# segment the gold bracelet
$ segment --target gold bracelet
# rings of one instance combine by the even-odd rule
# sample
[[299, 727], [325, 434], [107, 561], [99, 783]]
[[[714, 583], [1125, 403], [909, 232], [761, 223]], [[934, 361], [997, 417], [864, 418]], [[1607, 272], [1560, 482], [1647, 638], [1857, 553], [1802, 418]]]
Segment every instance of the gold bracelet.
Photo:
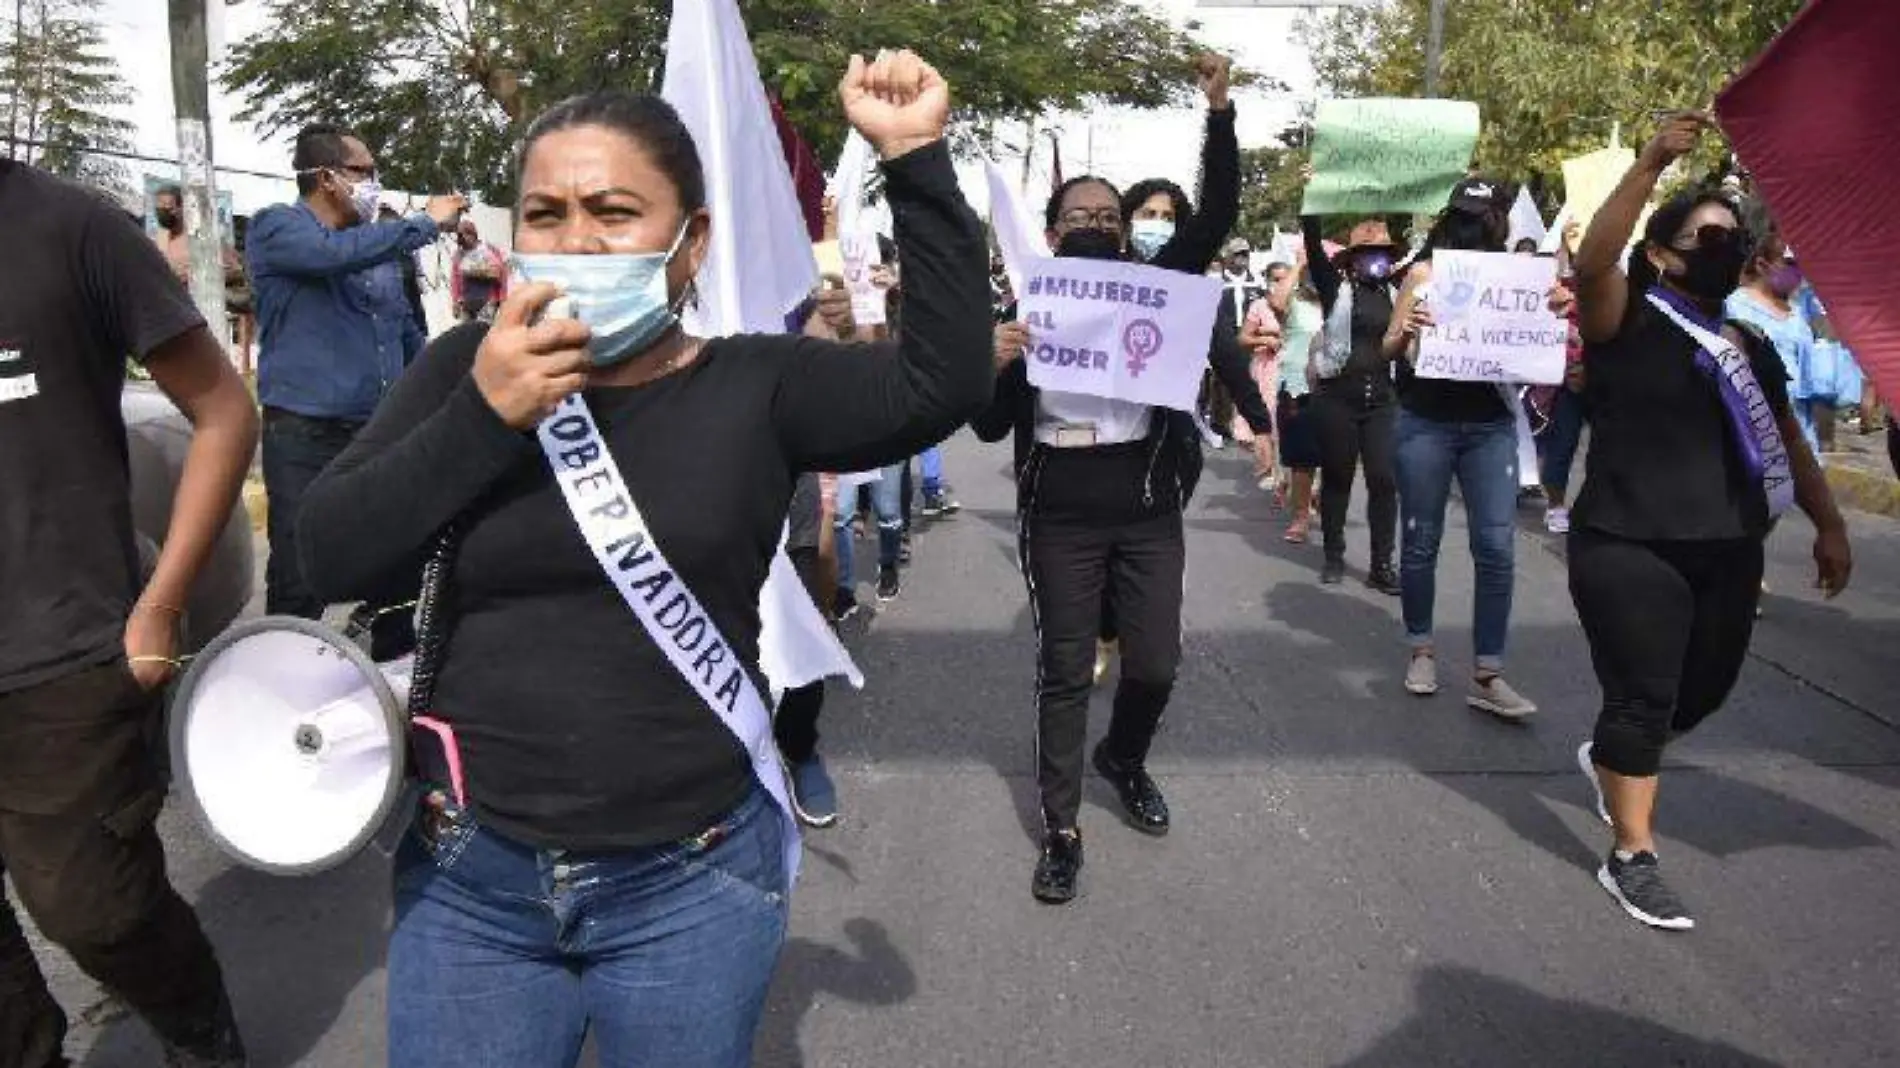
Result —
[[168, 612], [175, 616], [182, 617], [185, 613], [183, 609], [175, 606], [159, 602], [141, 600], [133, 605], [133, 612], [137, 612], [143, 609], [154, 609]]
[[182, 667], [191, 658], [187, 657], [171, 657], [159, 655], [140, 655], [127, 657], [128, 664], [151, 663], [162, 663], [175, 668]]

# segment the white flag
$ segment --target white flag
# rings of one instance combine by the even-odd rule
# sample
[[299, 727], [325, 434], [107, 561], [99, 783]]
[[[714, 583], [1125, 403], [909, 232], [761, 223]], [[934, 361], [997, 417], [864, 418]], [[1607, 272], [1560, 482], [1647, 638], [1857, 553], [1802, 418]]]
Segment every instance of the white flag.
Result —
[[807, 230], [736, 0], [676, 0], [668, 38], [662, 96], [676, 108], [691, 133], [706, 173], [706, 189], [713, 222], [710, 253], [697, 279], [698, 304], [683, 313], [689, 332], [708, 338], [744, 332], [783, 332], [787, 315], [812, 292], [819, 278]]
[[1025, 293], [1026, 276], [1036, 261], [1052, 255], [1042, 228], [1036, 226], [1022, 203], [1014, 186], [996, 163], [986, 155], [984, 163], [989, 193], [991, 222], [1012, 289], [1019, 299]]
[[1520, 186], [1519, 192], [1509, 215], [1510, 231], [1507, 248], [1513, 251], [1521, 240], [1529, 239], [1541, 245], [1546, 237], [1547, 231], [1541, 215], [1532, 199], [1527, 186]]
[[[696, 281], [700, 301], [683, 315], [688, 332], [708, 338], [747, 332], [783, 333], [787, 316], [815, 289], [819, 273], [781, 144], [735, 0], [675, 0], [662, 95], [678, 111], [692, 135], [705, 172], [708, 203], [713, 219], [711, 249]], [[799, 581], [781, 546], [761, 593], [760, 665], [775, 693], [840, 675], [861, 687], [862, 676]]]

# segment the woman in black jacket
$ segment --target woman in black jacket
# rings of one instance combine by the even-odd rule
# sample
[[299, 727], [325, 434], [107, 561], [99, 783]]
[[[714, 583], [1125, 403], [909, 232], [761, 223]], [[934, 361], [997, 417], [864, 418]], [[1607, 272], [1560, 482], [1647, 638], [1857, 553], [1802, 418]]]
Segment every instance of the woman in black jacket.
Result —
[[[1001, 369], [994, 402], [973, 424], [980, 439], [993, 442], [1013, 433], [1018, 478], [1019, 550], [1038, 636], [1038, 770], [1045, 835], [1031, 890], [1044, 903], [1071, 901], [1083, 858], [1079, 830], [1087, 712], [1105, 597], [1113, 609], [1121, 642], [1122, 666], [1109, 736], [1094, 752], [1095, 767], [1115, 786], [1136, 830], [1165, 835], [1171, 822], [1164, 798], [1145, 768], [1148, 750], [1172, 690], [1181, 655], [1180, 624], [1185, 556], [1181, 513], [1201, 470], [1200, 434], [1190, 414], [1115, 400], [1041, 391], [1030, 385], [1021, 352], [1029, 333], [1020, 323], [997, 326], [996, 356]], [[1174, 221], [1174, 232], [1148, 260], [1150, 265], [1198, 275], [1218, 249], [1238, 213], [1238, 155], [1224, 59], [1203, 65], [1203, 85], [1210, 105], [1202, 169], [1202, 211]], [[1047, 235], [1058, 256], [1126, 259], [1128, 222], [1116, 188], [1099, 178], [1081, 176], [1060, 187], [1046, 208]], [[1271, 424], [1235, 338], [1216, 348], [1217, 364], [1237, 395], [1250, 396], [1250, 416], [1264, 433]]]

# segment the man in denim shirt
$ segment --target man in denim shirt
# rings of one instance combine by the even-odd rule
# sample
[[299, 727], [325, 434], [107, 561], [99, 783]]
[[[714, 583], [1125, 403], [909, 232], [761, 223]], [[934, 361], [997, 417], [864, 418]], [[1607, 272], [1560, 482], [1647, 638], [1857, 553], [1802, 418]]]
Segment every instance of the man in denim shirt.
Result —
[[[294, 537], [295, 519], [306, 488], [348, 444], [425, 341], [405, 299], [399, 262], [453, 229], [466, 203], [458, 196], [432, 196], [425, 212], [400, 220], [376, 221], [380, 192], [375, 160], [361, 140], [340, 127], [320, 123], [302, 129], [292, 155], [301, 201], [264, 209], [251, 222], [246, 249], [260, 335], [258, 391], [264, 414], [262, 462], [268, 499], [269, 553], [266, 575], [266, 612], [315, 618], [325, 607], [303, 581]], [[412, 642], [405, 613], [394, 612], [373, 631], [372, 655], [381, 660], [399, 654]]]

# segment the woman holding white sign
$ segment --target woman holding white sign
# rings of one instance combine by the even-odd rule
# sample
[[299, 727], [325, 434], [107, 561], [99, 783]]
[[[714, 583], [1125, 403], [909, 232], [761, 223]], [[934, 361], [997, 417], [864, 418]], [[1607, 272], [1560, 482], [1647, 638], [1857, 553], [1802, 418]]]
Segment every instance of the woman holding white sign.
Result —
[[[949, 89], [933, 69], [903, 52], [853, 60], [840, 88], [847, 119], [879, 150], [907, 273], [903, 342], [862, 345], [783, 334], [690, 338], [679, 325], [717, 224], [745, 230], [746, 218], [712, 220], [698, 148], [678, 113], [662, 99], [609, 90], [560, 103], [529, 127], [519, 162], [518, 287], [489, 324], [469, 324], [440, 338], [311, 492], [300, 529], [310, 576], [325, 596], [351, 600], [419, 567], [440, 530], [460, 531], [444, 602], [449, 628], [431, 706], [456, 734], [459, 753], [397, 855], [389, 968], [390, 1063], [405, 1068], [570, 1068], [591, 1028], [607, 1068], [743, 1068], [783, 939], [798, 841], [759, 670], [759, 597], [801, 472], [863, 470], [902, 460], [945, 437], [983, 405], [991, 386], [984, 230], [959, 193], [946, 141]], [[572, 302], [573, 319], [544, 315], [558, 295]]]
[[1737, 678], [1751, 639], [1764, 565], [1764, 541], [1776, 516], [1797, 502], [1818, 529], [1814, 547], [1819, 586], [1831, 597], [1847, 586], [1852, 564], [1844, 523], [1789, 406], [1785, 369], [1774, 350], [1722, 320], [1724, 299], [1737, 287], [1750, 246], [1734, 204], [1719, 192], [1682, 193], [1653, 213], [1625, 274], [1619, 266], [1638, 218], [1666, 167], [1692, 150], [1710, 119], [1692, 111], [1670, 116], [1590, 224], [1574, 263], [1593, 439], [1568, 545], [1570, 587], [1604, 697], [1594, 735], [1577, 754], [1615, 839], [1597, 879], [1630, 916], [1652, 927], [1686, 931], [1695, 921], [1661, 876], [1652, 824], [1663, 749], [1721, 707]]
[[1438, 692], [1434, 631], [1435, 575], [1451, 485], [1456, 480], [1465, 509], [1474, 566], [1473, 629], [1475, 668], [1467, 702], [1473, 708], [1515, 721], [1536, 713], [1536, 707], [1503, 679], [1503, 661], [1512, 605], [1519, 445], [1515, 415], [1498, 384], [1419, 377], [1414, 371], [1421, 331], [1431, 327], [1432, 255], [1435, 250], [1468, 250], [1503, 254], [1509, 231], [1509, 205], [1501, 183], [1476, 178], [1459, 183], [1407, 275], [1384, 339], [1384, 354], [1395, 361], [1400, 405], [1397, 421], [1395, 458], [1401, 511], [1400, 573], [1402, 612], [1411, 653], [1404, 686], [1421, 698]]
[[[1079, 819], [1087, 764], [1086, 733], [1095, 659], [1106, 603], [1120, 640], [1121, 668], [1108, 735], [1093, 751], [1093, 765], [1116, 789], [1131, 826], [1145, 834], [1161, 836], [1171, 829], [1170, 809], [1145, 764], [1180, 668], [1185, 545], [1182, 512], [1202, 469], [1200, 437], [1191, 413], [1109, 397], [1039, 388], [1031, 383], [1021, 350], [1031, 339], [1028, 324], [1004, 323], [996, 331], [997, 382], [994, 401], [972, 426], [985, 442], [1013, 435], [1018, 485], [1019, 553], [1036, 625], [1038, 778], [1045, 835], [1030, 887], [1036, 900], [1055, 905], [1074, 900], [1083, 859]], [[1216, 253], [1239, 212], [1239, 157], [1224, 59], [1206, 57], [1200, 71], [1208, 102], [1199, 211], [1168, 219], [1158, 248], [1141, 239], [1149, 266], [1198, 275]], [[1053, 194], [1045, 210], [1046, 237], [1059, 258], [1127, 261], [1134, 210], [1106, 180], [1088, 176], [1071, 179]], [[1248, 371], [1249, 358], [1231, 335], [1210, 354], [1208, 336], [1168, 339], [1166, 353], [1190, 370], [1211, 360], [1259, 432], [1271, 431], [1271, 419]]]

